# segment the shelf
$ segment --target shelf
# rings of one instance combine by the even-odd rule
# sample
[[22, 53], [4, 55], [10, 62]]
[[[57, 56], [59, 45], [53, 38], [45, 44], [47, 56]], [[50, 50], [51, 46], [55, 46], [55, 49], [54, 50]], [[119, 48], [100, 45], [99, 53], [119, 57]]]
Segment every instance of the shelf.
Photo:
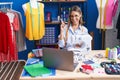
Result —
[[[59, 31], [60, 31], [60, 25], [61, 23], [57, 17], [57, 16], [61, 16], [61, 7], [64, 7], [65, 3], [67, 5], [71, 5], [69, 6], [65, 6], [68, 8], [75, 4], [78, 5], [83, 8], [81, 9], [84, 10], [84, 6], [85, 8], [84, 1], [86, 4], [87, 0], [77, 0], [69, 1], [67, 0], [63, 1], [55, 0], [57, 1], [53, 0], [55, 1], [51, 0], [53, 1], [48, 0], [44, 1], [46, 0], [43, 1], [37, 1], [40, 2], [45, 3], [45, 5], [47, 9], [45, 10], [46, 12], [50, 10], [51, 11], [52, 11], [52, 9], [55, 8], [55, 10], [53, 10], [54, 11], [55, 11], [57, 15], [55, 15], [53, 14], [55, 13], [51, 12], [51, 14], [54, 15], [54, 17], [52, 16], [52, 17], [51, 21], [47, 21], [47, 17], [46, 15], [45, 22], [45, 26], [47, 26], [51, 27], [52, 26], [53, 28], [53, 24], [54, 25], [58, 27], [54, 27]], [[35, 41], [35, 45], [38, 47], [54, 47], [58, 48], [58, 45], [56, 44], [42, 44], [38, 41]], [[56, 37], [58, 36], [59, 32], [57, 32], [55, 36], [56, 40], [57, 38]], [[79, 4], [80, 2], [81, 4], [82, 5]], [[83, 10], [83, 15], [84, 13], [84, 12]], [[64, 23], [67, 24], [67, 22]], [[85, 14], [87, 11], [86, 9], [86, 11]], [[73, 2], [74, 4], [72, 4]], [[49, 39], [48, 37], [47, 39]], [[85, 18], [86, 20], [86, 17]]]
[[36, 44], [38, 45], [45, 46], [56, 45], [57, 46], [59, 44]]
[[60, 22], [58, 21], [50, 21], [52, 22], [45, 21], [45, 24], [60, 24]]
[[[60, 22], [54, 21], [49, 22], [45, 21], [45, 24], [60, 24]], [[67, 22], [64, 23], [67, 24]]]
[[40, 48], [45, 47], [47, 47], [58, 48], [58, 44], [37, 44], [36, 46]]
[[53, 47], [58, 48], [58, 44], [57, 43], [51, 44], [40, 44], [38, 39], [37, 41], [36, 39], [35, 43], [36, 47], [51, 47], [49, 46]]

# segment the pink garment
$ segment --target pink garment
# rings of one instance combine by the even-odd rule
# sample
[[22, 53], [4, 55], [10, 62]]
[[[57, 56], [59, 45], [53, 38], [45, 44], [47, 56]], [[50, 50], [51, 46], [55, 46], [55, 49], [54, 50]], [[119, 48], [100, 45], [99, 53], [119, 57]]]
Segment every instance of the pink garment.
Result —
[[15, 15], [12, 23], [11, 23], [13, 28], [12, 33], [13, 33], [12, 37], [13, 47], [14, 48], [13, 57], [9, 57], [10, 62], [12, 60], [18, 60], [18, 53], [16, 41], [16, 33], [19, 29], [19, 25], [20, 27], [19, 22], [19, 18], [16, 12], [12, 11], [9, 11]]
[[11, 12], [15, 15], [14, 20], [14, 22], [12, 23], [14, 31], [18, 31], [20, 26], [18, 14], [15, 12]]
[[116, 1], [113, 11], [113, 16], [115, 16], [118, 8], [119, 3], [118, 5], [119, 1], [117, 0]]
[[109, 0], [107, 5], [105, 9], [106, 9], [106, 14], [105, 15], [106, 17], [104, 23], [106, 26], [112, 26], [112, 21], [114, 16], [115, 16], [118, 6], [118, 0], [116, 0], [116, 2], [113, 0]]

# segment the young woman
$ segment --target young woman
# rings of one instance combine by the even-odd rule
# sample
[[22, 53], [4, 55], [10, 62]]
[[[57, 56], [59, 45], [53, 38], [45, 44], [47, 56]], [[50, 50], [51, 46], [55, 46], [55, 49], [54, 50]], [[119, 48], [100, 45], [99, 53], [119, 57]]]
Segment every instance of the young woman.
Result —
[[[84, 26], [83, 25], [84, 21], [83, 23], [82, 14], [82, 12], [80, 8], [80, 7], [75, 5], [75, 6], [72, 7], [69, 14], [69, 19], [68, 24], [66, 24], [62, 21], [61, 20], [60, 31], [60, 35], [57, 37], [59, 38], [58, 43], [59, 47], [62, 48], [69, 50], [71, 50], [75, 52], [78, 52], [85, 51], [88, 45], [87, 44], [88, 42], [87, 43], [85, 39], [84, 41], [85, 38], [82, 37], [87, 36], [86, 39], [89, 39], [88, 41], [90, 41], [92, 40], [92, 38], [88, 33], [88, 31], [86, 27]], [[90, 44], [89, 46], [91, 46]]]

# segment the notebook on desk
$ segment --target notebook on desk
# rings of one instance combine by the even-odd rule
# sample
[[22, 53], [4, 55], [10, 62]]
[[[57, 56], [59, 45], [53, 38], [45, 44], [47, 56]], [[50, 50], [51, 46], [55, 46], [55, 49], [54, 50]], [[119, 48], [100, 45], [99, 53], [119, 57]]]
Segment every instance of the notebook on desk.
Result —
[[77, 66], [78, 65], [74, 63], [73, 56], [73, 52], [71, 51], [64, 50], [52, 48], [43, 48], [42, 52], [43, 50], [43, 57], [42, 57], [44, 64], [45, 67], [54, 68], [62, 70], [70, 71], [74, 71]]

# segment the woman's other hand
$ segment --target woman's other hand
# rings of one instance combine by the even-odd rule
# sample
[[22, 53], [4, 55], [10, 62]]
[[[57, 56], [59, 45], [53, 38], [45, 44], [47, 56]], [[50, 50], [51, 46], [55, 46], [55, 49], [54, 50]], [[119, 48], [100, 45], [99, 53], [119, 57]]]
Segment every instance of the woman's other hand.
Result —
[[83, 44], [82, 40], [80, 43], [76, 43], [75, 46], [75, 48], [80, 48]]

